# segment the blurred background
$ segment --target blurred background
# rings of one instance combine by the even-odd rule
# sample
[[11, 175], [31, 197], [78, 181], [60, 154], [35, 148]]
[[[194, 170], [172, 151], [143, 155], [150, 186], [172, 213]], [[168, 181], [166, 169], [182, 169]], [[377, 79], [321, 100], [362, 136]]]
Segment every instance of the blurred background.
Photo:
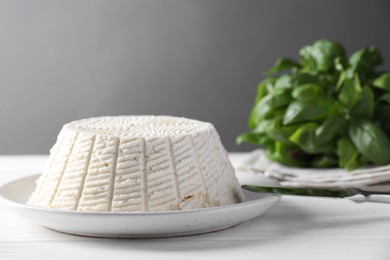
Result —
[[389, 69], [390, 59], [390, 1], [382, 0], [371, 1], [355, 0], [321, 1], [315, 0], [150, 0], [90, 0], [72, 1], [40, 0], [30, 1], [0, 0], [0, 7], [0, 154], [47, 154], [63, 124], [77, 119], [103, 115], [163, 114], [192, 118], [213, 123], [219, 132], [226, 148], [230, 151], [249, 150], [254, 146], [235, 144], [235, 137], [247, 129], [247, 120], [256, 92], [258, 82], [263, 78], [261, 72], [271, 67], [276, 59], [282, 56], [297, 58], [300, 48], [320, 38], [329, 38], [343, 43], [350, 53], [362, 47], [373, 45], [380, 47], [385, 60], [384, 69]]

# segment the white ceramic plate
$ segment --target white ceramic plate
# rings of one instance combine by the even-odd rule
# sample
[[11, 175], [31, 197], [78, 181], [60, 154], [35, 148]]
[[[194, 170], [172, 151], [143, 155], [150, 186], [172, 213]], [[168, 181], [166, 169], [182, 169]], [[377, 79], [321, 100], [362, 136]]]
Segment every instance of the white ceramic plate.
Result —
[[[131, 238], [142, 238], [165, 237], [180, 236], [198, 234], [225, 229], [239, 224], [259, 216], [279, 201], [280, 197], [273, 195], [252, 193], [246, 192], [247, 200], [241, 203], [211, 208], [177, 211], [152, 212], [142, 213], [104, 213], [71, 211], [51, 209], [29, 206], [25, 204], [35, 187], [35, 181], [39, 175], [34, 175], [11, 181], [0, 188], [0, 197], [10, 209], [34, 223], [61, 232], [85, 236], [102, 237]], [[245, 181], [249, 179], [244, 176]], [[258, 180], [257, 184], [261, 184]]]

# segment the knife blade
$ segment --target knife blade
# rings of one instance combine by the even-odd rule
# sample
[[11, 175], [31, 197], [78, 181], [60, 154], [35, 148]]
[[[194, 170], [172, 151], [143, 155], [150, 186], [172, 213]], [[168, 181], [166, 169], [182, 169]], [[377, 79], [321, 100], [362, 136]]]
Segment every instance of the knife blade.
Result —
[[[276, 187], [272, 187], [252, 185], [242, 185], [241, 187], [246, 190], [253, 192], [262, 193], [267, 193], [283, 195], [313, 196], [316, 197], [339, 198], [344, 198], [349, 199], [355, 202], [371, 202], [386, 203], [390, 203], [390, 193], [385, 192], [365, 191], [356, 188], [338, 189], [318, 189], [308, 188]], [[379, 197], [375, 196], [377, 195], [382, 195]]]

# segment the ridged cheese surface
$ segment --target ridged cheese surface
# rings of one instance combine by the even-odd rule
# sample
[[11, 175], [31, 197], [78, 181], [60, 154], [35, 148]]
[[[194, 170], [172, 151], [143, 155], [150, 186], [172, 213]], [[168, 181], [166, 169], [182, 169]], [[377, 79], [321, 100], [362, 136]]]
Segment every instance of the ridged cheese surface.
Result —
[[92, 118], [72, 122], [64, 126], [59, 135], [56, 143], [51, 150], [49, 160], [41, 176], [37, 181], [37, 187], [29, 199], [28, 204], [42, 207], [84, 211], [115, 212], [139, 212], [177, 210], [211, 207], [241, 202], [244, 198], [225, 150], [215, 129], [211, 124], [190, 119], [165, 116], [118, 116]]

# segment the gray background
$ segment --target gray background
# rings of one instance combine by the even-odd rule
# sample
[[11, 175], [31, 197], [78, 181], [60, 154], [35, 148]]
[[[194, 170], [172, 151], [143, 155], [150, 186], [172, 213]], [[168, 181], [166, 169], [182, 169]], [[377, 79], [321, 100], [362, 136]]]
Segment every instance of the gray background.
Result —
[[187, 117], [212, 122], [216, 127], [229, 151], [252, 149], [252, 146], [235, 146], [235, 136], [246, 129], [246, 121], [255, 95], [257, 84], [262, 78], [261, 72], [271, 67], [276, 58], [283, 56], [296, 57], [300, 47], [322, 37], [330, 38], [344, 43], [350, 52], [371, 44], [380, 47], [387, 63], [384, 68], [388, 69], [390, 60], [390, 1], [340, 0], [336, 1], [290, 0], [253, 1], [247, 0], [198, 0], [76, 1], [55, 1], [51, 0], [19, 1], [0, 1], [0, 120], [0, 154], [13, 154], [47, 153], [63, 124], [70, 121], [92, 116], [128, 114], [163, 114]]

